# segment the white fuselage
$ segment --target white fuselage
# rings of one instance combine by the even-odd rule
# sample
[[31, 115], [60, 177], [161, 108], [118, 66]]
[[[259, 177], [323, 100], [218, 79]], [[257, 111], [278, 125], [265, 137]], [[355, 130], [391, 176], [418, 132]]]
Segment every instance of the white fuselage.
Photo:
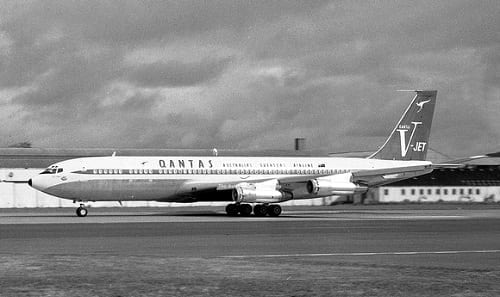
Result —
[[[177, 202], [194, 202], [189, 193], [198, 193], [205, 190], [221, 190], [228, 189], [240, 183], [259, 182], [274, 179], [280, 180], [297, 178], [297, 181], [304, 182], [311, 178], [374, 169], [396, 168], [432, 164], [426, 161], [397, 161], [357, 158], [314, 157], [310, 158], [296, 157], [139, 157], [125, 157], [113, 156], [72, 159], [54, 164], [49, 171], [36, 176], [30, 182], [33, 187], [43, 192], [62, 198], [78, 201], [108, 201], [147, 200]], [[293, 199], [303, 199], [319, 197], [310, 194], [303, 188], [294, 192]], [[216, 201], [225, 200], [215, 195], [204, 201]]]

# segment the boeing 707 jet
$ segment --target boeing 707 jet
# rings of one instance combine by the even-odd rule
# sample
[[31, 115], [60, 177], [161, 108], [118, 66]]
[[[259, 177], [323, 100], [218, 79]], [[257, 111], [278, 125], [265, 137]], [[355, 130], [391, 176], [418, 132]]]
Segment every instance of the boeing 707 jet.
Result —
[[108, 156], [71, 159], [54, 164], [28, 181], [29, 185], [38, 190], [54, 196], [80, 203], [76, 211], [77, 216], [84, 217], [88, 212], [84, 204], [90, 201], [157, 201], [170, 202], [229, 201], [225, 211], [231, 216], [239, 215], [248, 216], [253, 212], [256, 216], [280, 216], [282, 209], [279, 203], [295, 199], [309, 199], [337, 195], [349, 195], [366, 192], [370, 188], [432, 172], [434, 165], [425, 159], [429, 145], [429, 137], [435, 105], [437, 90], [418, 91], [385, 142], [377, 151], [367, 158], [312, 157], [271, 157], [163, 156], [154, 157]]

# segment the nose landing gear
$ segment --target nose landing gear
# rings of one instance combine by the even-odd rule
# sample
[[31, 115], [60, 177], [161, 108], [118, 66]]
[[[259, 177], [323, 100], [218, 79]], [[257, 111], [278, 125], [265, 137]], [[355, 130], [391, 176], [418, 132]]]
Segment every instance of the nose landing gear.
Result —
[[79, 217], [83, 217], [87, 216], [88, 212], [88, 210], [86, 209], [84, 204], [80, 204], [80, 208], [79, 206], [76, 210], [76, 215]]

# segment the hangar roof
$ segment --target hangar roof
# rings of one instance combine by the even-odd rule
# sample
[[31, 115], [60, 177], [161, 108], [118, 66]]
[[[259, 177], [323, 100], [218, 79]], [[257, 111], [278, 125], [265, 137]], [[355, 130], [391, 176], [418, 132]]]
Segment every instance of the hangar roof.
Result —
[[[118, 156], [214, 156], [214, 149], [115, 149], [109, 148], [87, 149], [54, 149], [50, 148], [46, 149], [40, 148], [0, 148], [0, 168], [45, 168], [53, 164], [64, 160], [83, 157], [110, 156], [114, 153]], [[222, 149], [217, 151], [218, 156], [312, 156], [316, 153], [305, 151], [279, 150], [263, 150], [259, 151], [243, 150], [232, 150]]]

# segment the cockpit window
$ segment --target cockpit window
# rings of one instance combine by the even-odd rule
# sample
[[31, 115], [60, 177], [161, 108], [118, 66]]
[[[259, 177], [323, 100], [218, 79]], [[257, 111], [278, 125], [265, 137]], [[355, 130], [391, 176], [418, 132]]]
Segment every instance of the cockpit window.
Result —
[[64, 170], [61, 168], [56, 167], [58, 166], [52, 166], [46, 169], [42, 172], [39, 174], [53, 174], [62, 172]]

